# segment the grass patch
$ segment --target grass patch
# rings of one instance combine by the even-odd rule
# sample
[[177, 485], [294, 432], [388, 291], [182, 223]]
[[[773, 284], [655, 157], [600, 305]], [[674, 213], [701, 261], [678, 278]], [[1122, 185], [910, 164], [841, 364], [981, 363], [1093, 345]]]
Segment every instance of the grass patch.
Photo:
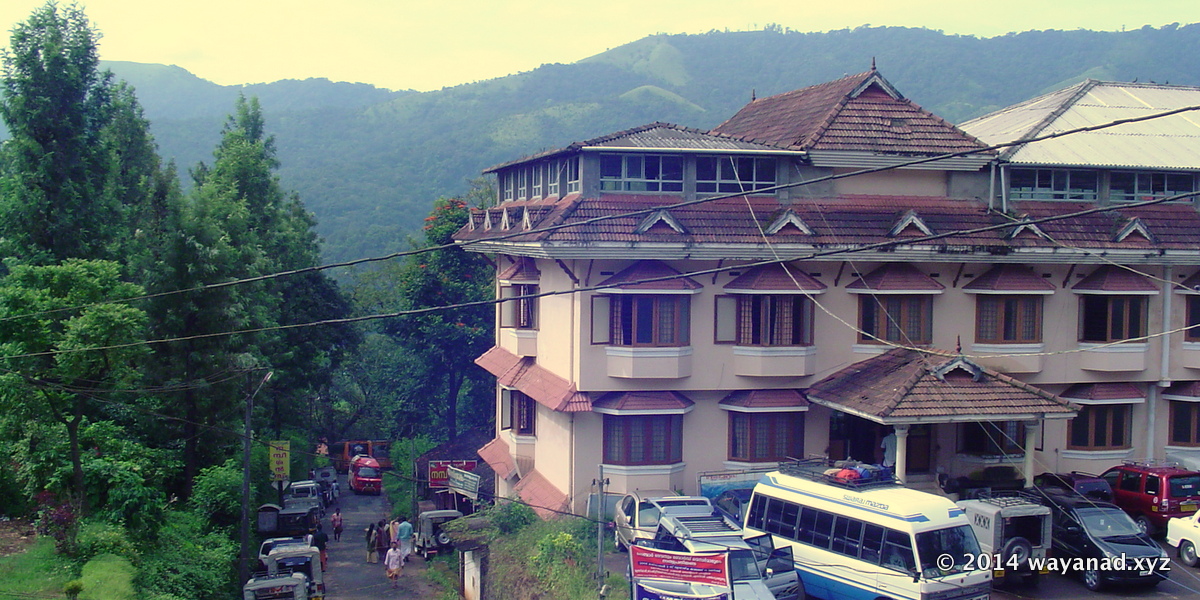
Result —
[[98, 556], [84, 565], [80, 579], [83, 585], [83, 589], [79, 596], [79, 600], [134, 600], [137, 596], [133, 583], [136, 574], [136, 570], [128, 559], [111, 554], [104, 554]]
[[55, 553], [54, 542], [51, 538], [40, 538], [28, 551], [0, 558], [0, 597], [66, 598], [62, 591], [65, 583], [73, 579], [75, 575], [74, 564]]

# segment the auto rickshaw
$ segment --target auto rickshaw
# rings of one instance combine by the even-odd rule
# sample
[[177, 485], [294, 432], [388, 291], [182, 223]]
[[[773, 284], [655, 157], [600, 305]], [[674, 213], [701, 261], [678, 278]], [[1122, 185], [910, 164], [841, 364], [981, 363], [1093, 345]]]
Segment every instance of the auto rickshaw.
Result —
[[418, 515], [415, 532], [415, 550], [426, 560], [440, 551], [451, 546], [451, 540], [448, 534], [442, 531], [442, 525], [446, 522], [463, 517], [462, 513], [457, 510], [435, 510], [422, 512]]

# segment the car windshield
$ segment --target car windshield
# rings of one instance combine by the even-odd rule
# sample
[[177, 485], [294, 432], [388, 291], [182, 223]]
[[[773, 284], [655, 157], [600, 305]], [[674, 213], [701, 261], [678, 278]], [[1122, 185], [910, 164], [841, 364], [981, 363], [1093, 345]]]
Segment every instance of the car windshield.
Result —
[[1187, 475], [1173, 476], [1169, 478], [1169, 487], [1170, 497], [1175, 498], [1181, 498], [1200, 495], [1200, 475]]
[[1084, 527], [1089, 533], [1102, 538], [1119, 536], [1138, 535], [1140, 531], [1137, 526], [1128, 515], [1119, 509], [1102, 507], [1078, 509], [1078, 515]]
[[[979, 564], [974, 561], [981, 551], [974, 533], [969, 525], [962, 525], [915, 534], [922, 574], [926, 577], [937, 577], [963, 571], [968, 564]], [[939, 568], [939, 558], [943, 555], [948, 555], [954, 558], [953, 569], [943, 569]]]
[[728, 557], [730, 576], [732, 580], [737, 581], [762, 579], [759, 571], [758, 564], [750, 550], [734, 550], [729, 552], [729, 557]]
[[360, 467], [358, 470], [358, 478], [377, 478], [379, 477], [378, 473], [375, 468], [369, 467]]
[[639, 504], [638, 513], [638, 520], [637, 527], [643, 529], [652, 528], [657, 526], [660, 514], [659, 508], [648, 502], [643, 501]]

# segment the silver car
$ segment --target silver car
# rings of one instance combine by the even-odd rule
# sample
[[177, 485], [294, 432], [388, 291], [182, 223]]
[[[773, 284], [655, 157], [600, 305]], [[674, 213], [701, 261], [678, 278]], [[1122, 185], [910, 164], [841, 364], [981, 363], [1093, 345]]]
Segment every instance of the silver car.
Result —
[[638, 490], [628, 494], [618, 503], [614, 512], [614, 548], [623, 552], [638, 539], [653, 539], [656, 534], [662, 507], [693, 506], [707, 514], [713, 511], [711, 503], [707, 498], [696, 496], [681, 496], [676, 492], [668, 490]]

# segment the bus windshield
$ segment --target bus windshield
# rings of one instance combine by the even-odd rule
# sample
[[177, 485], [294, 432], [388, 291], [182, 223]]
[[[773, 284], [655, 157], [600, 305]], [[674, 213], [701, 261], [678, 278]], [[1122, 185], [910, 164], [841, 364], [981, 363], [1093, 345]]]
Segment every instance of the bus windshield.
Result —
[[[964, 571], [967, 564], [979, 564], [972, 561], [981, 551], [974, 533], [969, 525], [962, 525], [915, 534], [922, 577], [939, 577]], [[954, 558], [953, 568], [942, 569], [947, 565], [939, 563], [938, 556], [948, 555]]]
[[360, 467], [357, 471], [357, 477], [362, 478], [378, 478], [379, 476], [378, 472], [374, 468], [370, 467]]

